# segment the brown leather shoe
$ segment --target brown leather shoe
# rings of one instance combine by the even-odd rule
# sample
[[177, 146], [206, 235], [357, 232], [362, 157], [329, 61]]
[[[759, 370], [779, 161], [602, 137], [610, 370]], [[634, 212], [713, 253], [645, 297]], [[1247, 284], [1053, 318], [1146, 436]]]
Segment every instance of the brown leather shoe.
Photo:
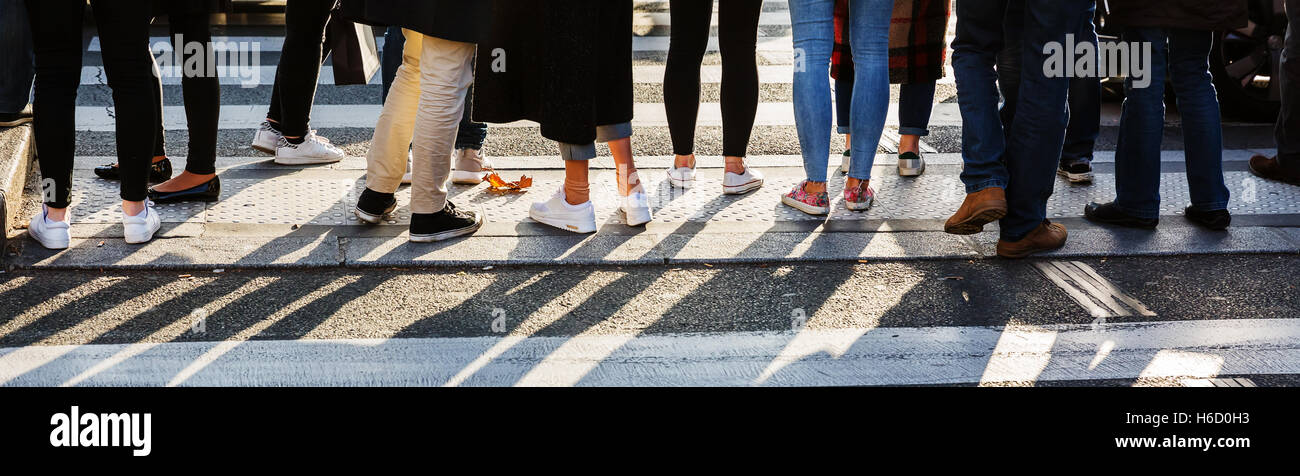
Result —
[[1000, 219], [1007, 214], [1007, 203], [1004, 189], [1000, 187], [990, 187], [966, 196], [963, 203], [954, 215], [946, 221], [944, 231], [951, 234], [966, 235], [975, 234], [981, 232], [984, 225]]
[[1265, 179], [1281, 181], [1289, 184], [1300, 185], [1300, 174], [1295, 173], [1284, 170], [1276, 157], [1268, 157], [1261, 155], [1255, 155], [1249, 161], [1249, 168], [1252, 173], [1257, 176]]
[[1023, 258], [1035, 253], [1054, 250], [1062, 247], [1066, 242], [1068, 235], [1066, 228], [1060, 224], [1045, 220], [1042, 224], [1029, 233], [1025, 238], [1015, 242], [1000, 240], [997, 245], [997, 254], [1004, 258]]

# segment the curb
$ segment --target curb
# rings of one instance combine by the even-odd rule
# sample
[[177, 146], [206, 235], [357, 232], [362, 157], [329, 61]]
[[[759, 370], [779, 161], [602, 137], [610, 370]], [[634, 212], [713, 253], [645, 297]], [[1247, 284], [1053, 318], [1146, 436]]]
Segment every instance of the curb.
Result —
[[0, 254], [5, 254], [8, 245], [7, 240], [9, 232], [14, 228], [23, 207], [23, 194], [28, 176], [29, 169], [34, 153], [31, 123], [13, 127], [0, 129]]

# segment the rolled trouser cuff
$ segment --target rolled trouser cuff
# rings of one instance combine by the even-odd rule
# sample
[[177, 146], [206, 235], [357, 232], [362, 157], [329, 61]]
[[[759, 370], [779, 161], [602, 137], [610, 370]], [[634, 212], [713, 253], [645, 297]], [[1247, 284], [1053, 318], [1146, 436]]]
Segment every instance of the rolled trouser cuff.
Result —
[[909, 127], [900, 127], [899, 132], [900, 135], [929, 136], [930, 132], [927, 128]]
[[575, 160], [590, 160], [596, 157], [596, 150], [595, 143], [581, 144], [572, 144], [556, 142], [559, 149], [560, 157], [564, 160], [568, 161]]
[[597, 133], [596, 142], [604, 143], [631, 137], [633, 133], [631, 122], [624, 122], [619, 124], [603, 125], [597, 126], [596, 131]]

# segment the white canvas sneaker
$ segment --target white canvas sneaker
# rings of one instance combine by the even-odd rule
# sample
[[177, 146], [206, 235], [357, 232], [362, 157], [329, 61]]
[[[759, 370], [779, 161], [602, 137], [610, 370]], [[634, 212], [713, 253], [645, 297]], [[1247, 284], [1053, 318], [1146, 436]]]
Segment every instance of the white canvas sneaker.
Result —
[[[480, 150], [470, 149], [457, 149], [453, 154], [453, 164], [456, 164], [456, 169], [452, 173], [451, 179], [454, 184], [476, 185], [486, 180], [486, 177], [492, 173], [493, 169], [492, 165], [485, 155], [482, 154]], [[474, 162], [479, 164], [479, 170], [460, 170], [461, 167]]]
[[332, 145], [327, 138], [318, 136], [315, 131], [310, 131], [304, 138], [303, 142], [299, 144], [290, 143], [287, 139], [281, 138], [276, 149], [274, 162], [283, 165], [311, 165], [335, 163], [345, 158], [345, 153], [337, 147]]
[[696, 172], [694, 168], [690, 167], [681, 167], [677, 168], [668, 169], [667, 173], [670, 184], [674, 187], [684, 189], [689, 189], [693, 187], [696, 181]]
[[624, 215], [627, 226], [638, 226], [650, 222], [653, 218], [648, 196], [642, 192], [636, 192], [621, 198], [620, 210]]
[[261, 152], [274, 155], [280, 139], [283, 137], [279, 131], [273, 128], [269, 121], [264, 121], [261, 125], [260, 129], [256, 131], [251, 146], [251, 148]]
[[152, 240], [156, 232], [160, 229], [161, 223], [160, 217], [154, 209], [152, 202], [145, 202], [145, 209], [139, 215], [131, 216], [123, 212], [124, 240], [129, 244], [139, 244], [148, 242]]
[[530, 217], [535, 221], [558, 228], [578, 233], [592, 233], [596, 231], [596, 223], [593, 204], [590, 200], [582, 204], [574, 205], [567, 203], [564, 191], [561, 187], [548, 201], [533, 203], [530, 209]]
[[70, 245], [70, 212], [64, 221], [53, 221], [48, 218], [48, 207], [42, 205], [42, 212], [32, 218], [28, 228], [28, 234], [47, 249], [56, 250], [67, 249]]
[[737, 174], [729, 172], [724, 172], [723, 188], [724, 194], [743, 194], [761, 188], [764, 182], [764, 177], [762, 173], [750, 167], [746, 166], [745, 171], [741, 174]]

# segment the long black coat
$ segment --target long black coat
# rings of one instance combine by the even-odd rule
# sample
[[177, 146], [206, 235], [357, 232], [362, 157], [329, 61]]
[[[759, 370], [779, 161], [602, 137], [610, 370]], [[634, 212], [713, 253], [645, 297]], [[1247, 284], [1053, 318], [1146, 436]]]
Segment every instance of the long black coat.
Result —
[[476, 43], [487, 36], [492, 1], [488, 0], [340, 0], [339, 18], [375, 26], [395, 26], [446, 40], [470, 43]]
[[596, 126], [631, 122], [633, 113], [632, 68], [632, 0], [497, 0], [493, 2], [491, 37], [479, 43], [473, 117], [475, 121], [497, 123], [531, 120], [540, 123], [542, 135], [548, 139], [571, 144], [588, 144], [596, 139]]
[[1113, 24], [1132, 27], [1177, 28], [1212, 31], [1237, 29], [1247, 25], [1248, 6], [1246, 0], [1109, 0], [1110, 10], [1108, 22]]

